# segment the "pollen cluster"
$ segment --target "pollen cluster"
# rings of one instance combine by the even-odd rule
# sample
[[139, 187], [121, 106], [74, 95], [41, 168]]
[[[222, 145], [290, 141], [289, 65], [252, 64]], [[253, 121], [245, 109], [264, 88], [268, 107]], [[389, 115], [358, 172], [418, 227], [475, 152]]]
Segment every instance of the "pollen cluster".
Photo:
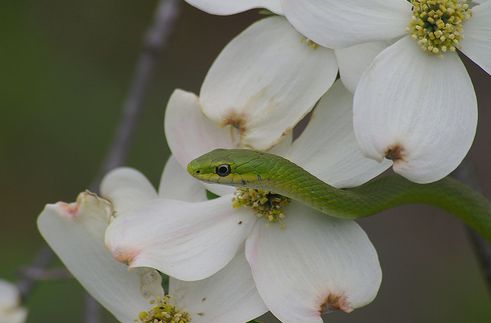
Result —
[[412, 37], [418, 41], [418, 43], [423, 50], [438, 55], [448, 51], [454, 51], [459, 48], [459, 44], [462, 38], [463, 23], [471, 17], [472, 13], [466, 0], [412, 0], [413, 8], [413, 16], [408, 26], [408, 30]]
[[320, 45], [310, 39], [302, 37], [302, 41], [310, 48], [312, 49], [316, 49], [320, 47]]
[[283, 208], [289, 203], [290, 199], [281, 195], [259, 189], [245, 188], [238, 188], [235, 193], [232, 204], [234, 208], [249, 207], [253, 209], [257, 217], [266, 219], [269, 223], [280, 223], [282, 226], [285, 215], [283, 212]]
[[187, 323], [191, 322], [191, 316], [186, 312], [178, 310], [170, 301], [170, 297], [168, 295], [151, 301], [152, 307], [150, 310], [140, 312], [138, 319], [134, 322], [141, 323]]

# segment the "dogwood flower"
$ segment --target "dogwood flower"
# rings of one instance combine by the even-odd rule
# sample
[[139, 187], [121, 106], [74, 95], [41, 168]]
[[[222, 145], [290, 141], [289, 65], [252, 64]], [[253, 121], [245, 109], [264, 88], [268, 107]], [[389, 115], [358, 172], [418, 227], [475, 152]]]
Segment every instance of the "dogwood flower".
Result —
[[[237, 200], [260, 203], [262, 192], [235, 192], [234, 188], [212, 184], [205, 187], [221, 197], [203, 201], [203, 193], [193, 202], [158, 199], [150, 201], [140, 208], [134, 209], [113, 221], [106, 232], [106, 243], [113, 255], [133, 268], [142, 266], [156, 268], [182, 280], [200, 280], [220, 270], [245, 246], [245, 253], [259, 293], [271, 312], [283, 322], [322, 322], [321, 315], [332, 310], [350, 311], [370, 302], [376, 296], [381, 280], [381, 271], [376, 252], [363, 230], [353, 221], [345, 221], [329, 217], [294, 201], [286, 201], [280, 195], [270, 199], [272, 206], [270, 214], [259, 211], [259, 207], [233, 207]], [[271, 150], [290, 159], [325, 181], [339, 187], [355, 186], [369, 180], [389, 167], [389, 163], [380, 164], [364, 157], [359, 150], [353, 133], [351, 112], [352, 96], [338, 81], [318, 104], [308, 126], [298, 139], [292, 142], [290, 137]], [[231, 126], [223, 127], [203, 115], [199, 98], [192, 93], [176, 90], [171, 97], [167, 107], [165, 123], [166, 136], [173, 155], [164, 171], [162, 187], [171, 187], [183, 196], [195, 196], [198, 185], [204, 192], [204, 186], [189, 176], [184, 168], [190, 160], [217, 147], [228, 148], [236, 147], [240, 130]], [[111, 200], [125, 200], [129, 194], [120, 193], [110, 186], [102, 185], [102, 193]], [[280, 206], [283, 216], [275, 217], [276, 206]], [[192, 190], [185, 183], [194, 182]]]
[[[354, 127], [359, 144], [366, 155], [376, 160], [393, 159], [395, 171], [416, 182], [425, 183], [440, 179], [455, 169], [465, 156], [473, 141], [477, 123], [477, 104], [472, 83], [456, 51], [461, 51], [489, 74], [491, 73], [491, 1], [477, 1], [478, 5], [470, 6], [463, 0], [351, 0], [347, 1], [325, 0], [308, 0], [304, 1], [282, 0], [282, 8], [289, 21], [305, 36], [324, 46], [339, 48], [362, 44], [368, 41], [396, 41], [378, 55], [361, 77], [356, 90], [354, 102]], [[355, 60], [357, 56], [351, 54], [350, 59]]]
[[27, 315], [27, 310], [20, 306], [20, 298], [18, 289], [15, 285], [7, 281], [0, 279], [0, 323], [20, 323], [25, 322]]
[[[239, 254], [224, 268], [210, 278], [197, 282], [185, 282], [170, 278], [169, 285], [170, 293], [165, 295], [162, 286], [162, 278], [156, 270], [148, 268], [139, 268], [128, 270], [127, 266], [114, 259], [104, 244], [104, 233], [111, 217], [124, 213], [125, 208], [138, 206], [133, 203], [151, 198], [156, 194], [150, 185], [139, 191], [140, 195], [128, 194], [121, 204], [114, 204], [115, 209], [108, 201], [88, 192], [79, 194], [76, 202], [69, 204], [61, 202], [47, 205], [38, 219], [39, 230], [48, 243], [75, 277], [96, 300], [107, 309], [121, 322], [162, 322], [173, 323], [206, 322], [241, 323], [252, 319], [268, 311], [255, 289], [251, 273], [243, 254]], [[130, 169], [120, 169], [114, 173], [126, 173], [135, 178], [137, 187], [145, 180], [142, 175]], [[138, 191], [124, 188], [122, 194]]]
[[393, 161], [393, 170], [415, 182], [424, 183], [435, 181], [447, 175], [459, 165], [471, 146], [477, 126], [477, 103], [470, 78], [455, 51], [460, 50], [487, 72], [491, 74], [491, 3], [484, 0], [474, 1], [475, 6], [470, 8], [465, 0], [350, 0], [346, 1], [328, 0], [318, 0], [234, 1], [235, 11], [225, 10], [229, 2], [216, 0], [187, 0], [193, 5], [207, 12], [217, 14], [229, 14], [258, 7], [273, 8], [276, 13], [284, 15], [298, 31], [310, 40], [322, 46], [334, 49], [342, 81], [353, 93], [360, 84], [354, 99], [354, 126], [357, 139], [365, 155], [376, 160], [389, 159]]

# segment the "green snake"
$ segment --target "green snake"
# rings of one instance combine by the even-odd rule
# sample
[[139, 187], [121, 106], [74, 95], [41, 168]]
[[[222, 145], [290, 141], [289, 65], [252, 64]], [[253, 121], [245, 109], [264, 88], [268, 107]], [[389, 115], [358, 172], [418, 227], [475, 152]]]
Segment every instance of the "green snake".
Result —
[[330, 216], [346, 219], [354, 219], [370, 216], [390, 208], [405, 204], [421, 203], [441, 208], [454, 215], [473, 228], [491, 242], [491, 204], [485, 197], [458, 181], [449, 177], [430, 184], [417, 184], [395, 174], [380, 177], [355, 188], [343, 189], [336, 188], [324, 182], [294, 163], [280, 156], [254, 150], [240, 149], [216, 149], [191, 161], [188, 166], [188, 172], [194, 177], [204, 182], [259, 189], [276, 193], [300, 202]]

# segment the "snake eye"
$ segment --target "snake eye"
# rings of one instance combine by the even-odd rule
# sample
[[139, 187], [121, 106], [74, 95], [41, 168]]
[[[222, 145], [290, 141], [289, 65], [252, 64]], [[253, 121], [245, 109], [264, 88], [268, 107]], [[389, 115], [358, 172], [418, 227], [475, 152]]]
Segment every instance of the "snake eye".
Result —
[[223, 164], [216, 167], [216, 174], [220, 176], [220, 177], [224, 177], [230, 174], [231, 170], [231, 169], [230, 165], [226, 164]]

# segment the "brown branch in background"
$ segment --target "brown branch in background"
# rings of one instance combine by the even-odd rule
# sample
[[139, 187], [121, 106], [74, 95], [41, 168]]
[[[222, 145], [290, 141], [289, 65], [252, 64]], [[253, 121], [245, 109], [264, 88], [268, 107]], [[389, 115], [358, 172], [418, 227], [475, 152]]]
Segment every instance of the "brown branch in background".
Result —
[[[484, 239], [471, 228], [467, 227], [467, 232], [472, 245], [487, 283], [488, 290], [491, 294], [491, 244]], [[466, 158], [452, 175], [459, 180], [463, 182], [478, 192], [482, 192], [474, 167], [470, 160]]]
[[165, 48], [177, 17], [179, 5], [179, 0], [160, 0], [156, 13], [153, 25], [148, 30], [144, 38], [143, 48], [137, 63], [132, 84], [130, 88], [128, 96], [123, 106], [123, 116], [117, 130], [110, 150], [100, 170], [98, 175], [90, 187], [91, 191], [97, 191], [101, 178], [109, 171], [114, 168], [122, 165], [127, 158], [130, 147], [134, 137], [136, 126], [141, 116], [146, 95], [149, 85], [154, 75], [157, 59], [161, 51]]
[[[158, 5], [153, 23], [145, 35], [142, 50], [136, 66], [133, 80], [126, 100], [123, 106], [123, 114], [112, 143], [96, 177], [89, 187], [91, 191], [97, 192], [101, 179], [108, 171], [125, 163], [135, 134], [136, 127], [141, 116], [146, 96], [150, 83], [153, 78], [158, 57], [161, 52], [166, 46], [178, 14], [179, 6], [179, 0], [160, 0]], [[46, 269], [53, 261], [55, 257], [51, 249], [46, 244], [37, 254], [30, 266], [21, 271], [22, 277], [17, 284], [22, 300], [26, 299], [37, 281], [47, 273]], [[99, 321], [99, 306], [88, 294], [86, 306], [86, 323], [95, 323]]]
[[[31, 264], [26, 270], [31, 271], [39, 272], [44, 271], [51, 264], [55, 257], [51, 249], [45, 244], [38, 253], [33, 260]], [[18, 281], [17, 286], [19, 290], [22, 300], [25, 300], [32, 289], [35, 281], [36, 281], [35, 277], [28, 275], [23, 275], [22, 278]]]
[[29, 267], [25, 268], [21, 268], [18, 270], [20, 274], [24, 276], [29, 277], [33, 280], [38, 281], [47, 281], [54, 280], [69, 279], [74, 278], [67, 269], [63, 267], [48, 269], [40, 270], [35, 268]]
[[[165, 48], [177, 17], [179, 0], [160, 0], [156, 12], [153, 24], [148, 30], [145, 36], [141, 53], [137, 63], [132, 84], [127, 98], [123, 106], [123, 114], [108, 154], [98, 174], [89, 188], [92, 192], [98, 192], [99, 186], [103, 176], [111, 170], [122, 165], [127, 159], [130, 147], [133, 141], [136, 131], [136, 127], [141, 117], [147, 91], [155, 73], [157, 59], [161, 51]], [[85, 323], [96, 323], [100, 321], [99, 317], [100, 305], [87, 293], [85, 308]]]

